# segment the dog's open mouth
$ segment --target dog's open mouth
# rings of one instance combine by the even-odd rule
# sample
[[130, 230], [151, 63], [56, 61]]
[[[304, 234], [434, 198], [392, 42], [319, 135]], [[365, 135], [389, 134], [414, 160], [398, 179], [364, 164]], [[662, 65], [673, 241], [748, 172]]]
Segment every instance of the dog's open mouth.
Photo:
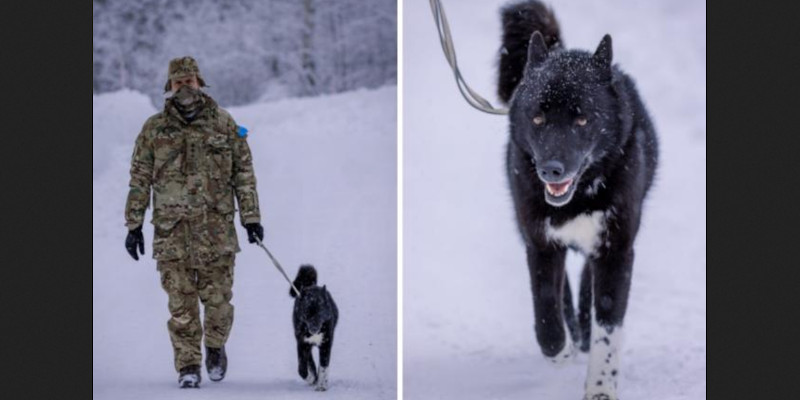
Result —
[[573, 197], [579, 176], [577, 175], [569, 179], [556, 183], [543, 182], [545, 187], [545, 199], [548, 204], [558, 207], [567, 204]]
[[543, 180], [540, 180], [545, 188], [544, 193], [546, 202], [550, 205], [557, 207], [563, 206], [570, 202], [575, 192], [583, 173], [588, 169], [590, 162], [589, 158], [585, 158], [576, 172], [569, 174], [567, 178], [562, 180], [559, 182], [547, 182]]
[[555, 197], [561, 197], [566, 194], [570, 187], [573, 181], [571, 178], [565, 181], [560, 183], [547, 183], [545, 184], [547, 192], [551, 195]]

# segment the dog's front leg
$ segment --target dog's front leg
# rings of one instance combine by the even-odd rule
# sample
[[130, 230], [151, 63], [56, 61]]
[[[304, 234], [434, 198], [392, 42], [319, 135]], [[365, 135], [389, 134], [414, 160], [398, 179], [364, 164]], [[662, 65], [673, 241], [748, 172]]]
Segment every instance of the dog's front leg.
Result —
[[617, 381], [619, 374], [619, 354], [621, 343], [622, 325], [627, 306], [634, 254], [631, 247], [620, 249], [604, 249], [591, 259], [593, 272], [593, 298], [590, 358], [586, 383], [586, 400], [617, 400]]
[[566, 333], [563, 309], [566, 248], [552, 244], [538, 246], [528, 246], [527, 253], [533, 299], [536, 337], [543, 354], [554, 363], [561, 363], [573, 357], [574, 349], [572, 341]]
[[303, 341], [302, 338], [298, 338], [297, 342], [298, 362], [298, 372], [301, 378], [305, 380], [309, 385], [314, 384], [317, 380], [317, 374], [311, 352], [311, 345]]
[[579, 340], [580, 345], [579, 347], [582, 352], [588, 352], [590, 348], [591, 338], [592, 312], [592, 274], [591, 259], [587, 258], [583, 267], [580, 280], [579, 299], [578, 298], [579, 310], [578, 314], [579, 332], [580, 335]]
[[319, 366], [320, 364], [319, 373], [319, 378], [315, 390], [320, 391], [326, 391], [328, 387], [328, 381], [329, 365], [333, 341], [333, 334], [332, 329], [326, 333], [325, 338], [319, 349]]

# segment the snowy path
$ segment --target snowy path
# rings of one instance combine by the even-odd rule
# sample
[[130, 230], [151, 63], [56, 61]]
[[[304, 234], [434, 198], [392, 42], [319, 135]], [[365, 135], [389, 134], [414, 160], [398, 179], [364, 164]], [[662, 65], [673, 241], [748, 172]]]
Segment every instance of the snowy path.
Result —
[[[253, 150], [267, 244], [293, 278], [300, 263], [313, 262], [338, 304], [341, 314], [332, 356], [330, 390], [322, 396], [328, 399], [396, 399], [396, 384], [396, 87], [389, 87], [319, 98], [290, 100], [229, 109], [238, 123], [250, 128], [250, 145]], [[295, 344], [291, 321], [292, 301], [288, 294], [288, 285], [270, 263], [263, 251], [247, 243], [245, 231], [236, 223], [243, 252], [238, 255], [234, 281], [235, 323], [227, 346], [230, 364], [227, 378], [222, 383], [211, 383], [204, 372], [200, 391], [179, 391], [166, 324], [168, 317], [166, 294], [160, 288], [154, 260], [150, 259], [152, 225], [145, 225], [147, 259], [136, 264], [124, 251], [123, 209], [127, 190], [128, 168], [133, 141], [146, 117], [155, 111], [142, 94], [123, 92], [93, 97], [94, 162], [93, 187], [93, 399], [219, 399], [322, 398], [297, 377]]]
[[[587, 356], [561, 368], [552, 367], [542, 356], [533, 335], [533, 313], [524, 249], [517, 234], [503, 167], [507, 128], [506, 119], [472, 110], [460, 96], [441, 52], [427, 1], [409, 1], [405, 3], [404, 64], [404, 169], [404, 392], [407, 399], [581, 399]], [[615, 60], [635, 78], [656, 125], [661, 140], [661, 163], [656, 186], [646, 205], [645, 216], [637, 243], [630, 305], [626, 320], [619, 395], [624, 399], [704, 399], [706, 394], [706, 238], [705, 51], [705, 3], [692, 1], [594, 1], [590, 2], [552, 2], [568, 48], [595, 49], [604, 33], [613, 35]], [[499, 8], [505, 1], [445, 1], [461, 69], [468, 83], [486, 98], [495, 99], [495, 56], [500, 40]], [[579, 256], [568, 257], [568, 272], [574, 288], [581, 263]]]

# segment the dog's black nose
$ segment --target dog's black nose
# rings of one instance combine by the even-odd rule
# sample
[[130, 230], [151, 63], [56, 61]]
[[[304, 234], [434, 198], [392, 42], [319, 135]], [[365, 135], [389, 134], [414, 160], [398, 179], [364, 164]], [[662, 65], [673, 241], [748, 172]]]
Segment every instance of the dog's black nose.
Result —
[[564, 164], [560, 162], [555, 160], [550, 160], [538, 165], [537, 172], [541, 180], [548, 182], [557, 182], [561, 180], [564, 174], [565, 169]]

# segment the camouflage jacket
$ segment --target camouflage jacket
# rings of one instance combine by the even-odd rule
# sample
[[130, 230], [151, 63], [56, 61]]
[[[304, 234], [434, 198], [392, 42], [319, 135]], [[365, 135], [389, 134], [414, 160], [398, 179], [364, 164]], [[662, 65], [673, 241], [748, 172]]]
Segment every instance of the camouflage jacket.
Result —
[[130, 188], [125, 209], [126, 227], [133, 229], [142, 225], [152, 192], [153, 210], [152, 221], [155, 227], [153, 256], [157, 261], [182, 258], [192, 252], [228, 253], [240, 251], [233, 221], [235, 212], [234, 194], [238, 202], [241, 224], [261, 222], [252, 157], [245, 137], [240, 137], [237, 126], [232, 117], [209, 97], [205, 96], [206, 106], [192, 122], [188, 124], [170, 102], [166, 102], [165, 109], [147, 120], [136, 140], [130, 173]]

